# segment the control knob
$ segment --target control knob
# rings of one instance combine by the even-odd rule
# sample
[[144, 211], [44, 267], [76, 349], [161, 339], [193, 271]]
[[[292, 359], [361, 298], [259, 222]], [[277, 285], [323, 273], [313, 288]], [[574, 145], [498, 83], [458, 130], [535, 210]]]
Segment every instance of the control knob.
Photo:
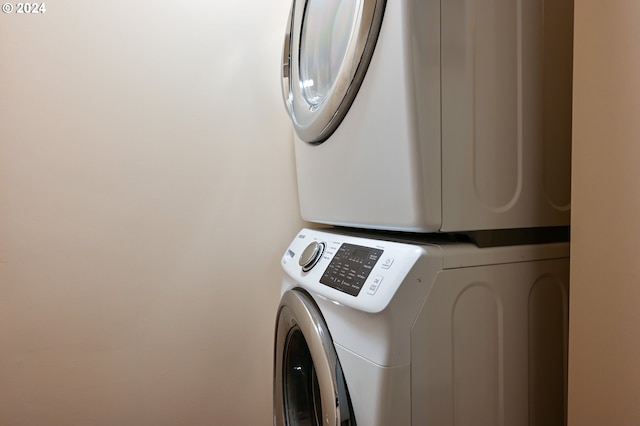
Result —
[[307, 272], [313, 268], [321, 258], [325, 248], [325, 242], [316, 242], [314, 241], [308, 245], [302, 253], [299, 259], [299, 264], [302, 268], [302, 272]]

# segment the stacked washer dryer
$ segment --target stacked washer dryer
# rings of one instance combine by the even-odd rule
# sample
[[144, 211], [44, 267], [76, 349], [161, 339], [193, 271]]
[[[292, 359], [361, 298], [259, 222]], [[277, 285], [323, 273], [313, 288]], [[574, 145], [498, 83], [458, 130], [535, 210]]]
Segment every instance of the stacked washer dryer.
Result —
[[331, 227], [300, 230], [281, 259], [285, 274], [276, 323], [274, 366], [274, 423], [278, 425], [349, 424], [372, 425], [563, 425], [566, 421], [569, 244], [566, 239], [570, 215], [571, 109], [573, 0], [293, 0], [286, 33], [283, 63], [283, 96], [295, 130], [295, 152], [301, 215], [305, 220]]

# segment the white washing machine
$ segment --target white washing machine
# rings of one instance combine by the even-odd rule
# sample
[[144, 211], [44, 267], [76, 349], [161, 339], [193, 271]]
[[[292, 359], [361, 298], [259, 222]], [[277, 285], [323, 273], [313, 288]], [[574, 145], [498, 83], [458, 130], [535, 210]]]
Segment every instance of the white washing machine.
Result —
[[366, 228], [427, 232], [560, 226], [569, 225], [571, 134], [573, 0], [294, 0], [286, 33], [282, 75], [285, 103], [295, 129], [295, 151], [301, 215], [306, 221]]
[[372, 426], [431, 425], [444, 426], [463, 425], [488, 426], [565, 425], [566, 413], [569, 247], [567, 243], [481, 248], [467, 242], [401, 242], [324, 230], [302, 229], [281, 258], [285, 275], [276, 323], [274, 359], [274, 425], [363, 425]]

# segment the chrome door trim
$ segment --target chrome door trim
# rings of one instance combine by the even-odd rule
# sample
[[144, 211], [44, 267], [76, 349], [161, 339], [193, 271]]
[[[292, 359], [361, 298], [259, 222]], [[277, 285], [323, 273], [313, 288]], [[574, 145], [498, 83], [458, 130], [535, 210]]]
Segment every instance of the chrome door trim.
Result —
[[300, 78], [299, 57], [304, 16], [307, 5], [310, 0], [293, 0], [288, 21], [283, 51], [282, 86], [285, 105], [294, 125], [295, 131], [303, 141], [313, 144], [322, 143], [335, 131], [346, 115], [361, 85], [372, 57], [381, 26], [386, 0], [358, 0], [358, 9], [352, 37], [354, 42], [349, 43], [345, 59], [340, 68], [334, 87], [323, 102], [317, 106], [309, 105], [302, 94]]
[[[288, 18], [283, 49], [282, 67], [281, 72], [282, 82], [283, 98], [286, 106], [290, 105], [291, 93], [289, 74], [290, 76], [291, 50], [291, 38], [293, 29], [292, 28], [293, 13], [295, 9], [296, 0], [292, 0], [292, 2]], [[291, 111], [288, 107], [287, 111]]]
[[304, 290], [295, 289], [284, 292], [278, 310], [276, 325], [274, 356], [274, 394], [273, 399], [274, 425], [279, 426], [288, 425], [285, 411], [284, 390], [283, 380], [284, 376], [283, 365], [288, 338], [292, 330], [300, 330], [305, 338], [316, 372], [321, 397], [322, 415], [322, 425], [340, 425], [347, 420], [351, 424], [356, 424], [351, 415], [350, 404], [340, 365], [332, 340], [325, 322], [320, 312], [311, 298]]

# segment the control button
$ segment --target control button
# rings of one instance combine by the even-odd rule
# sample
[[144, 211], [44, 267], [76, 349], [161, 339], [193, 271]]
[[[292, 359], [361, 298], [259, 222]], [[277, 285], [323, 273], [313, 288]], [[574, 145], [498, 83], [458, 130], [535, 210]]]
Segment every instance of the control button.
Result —
[[384, 262], [381, 264], [381, 268], [384, 269], [390, 269], [390, 268], [394, 262], [394, 259], [392, 258], [386, 258]]
[[300, 256], [299, 260], [299, 264], [304, 272], [311, 270], [317, 263], [321, 258], [325, 248], [325, 243], [320, 242], [311, 242], [305, 249]]
[[377, 291], [383, 279], [383, 276], [379, 275], [377, 275], [372, 278], [371, 283], [368, 285], [367, 290], [367, 294], [372, 295], [374, 295]]

